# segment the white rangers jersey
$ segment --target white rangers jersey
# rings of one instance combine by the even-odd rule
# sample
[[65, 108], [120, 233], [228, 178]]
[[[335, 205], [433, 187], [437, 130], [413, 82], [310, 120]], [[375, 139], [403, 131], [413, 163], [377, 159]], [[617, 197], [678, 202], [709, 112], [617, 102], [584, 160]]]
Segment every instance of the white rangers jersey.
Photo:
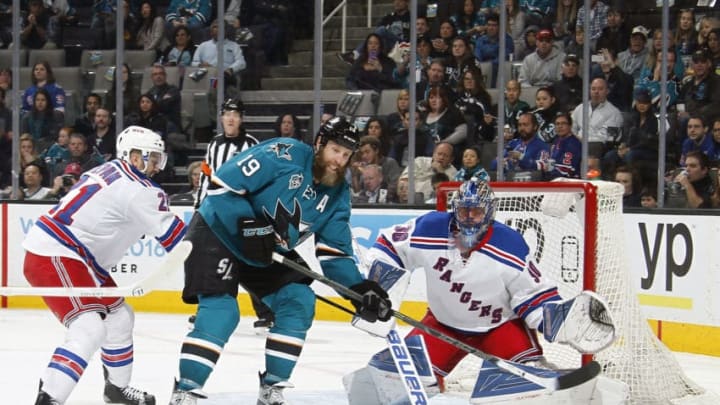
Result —
[[111, 276], [107, 270], [119, 262], [129, 247], [144, 235], [153, 235], [168, 252], [181, 241], [185, 232], [185, 224], [169, 210], [167, 194], [155, 183], [127, 162], [120, 160], [113, 160], [84, 173], [78, 183], [47, 213], [40, 216], [28, 233], [22, 245], [26, 250], [38, 255], [70, 257], [85, 262], [100, 285]]
[[522, 318], [529, 327], [537, 329], [542, 319], [542, 307], [544, 303], [561, 299], [556, 287], [544, 281], [541, 273], [531, 259], [528, 246], [521, 234], [500, 222], [494, 221], [481, 241], [473, 249], [467, 259], [463, 259], [459, 250], [454, 247], [453, 232], [454, 221], [451, 213], [441, 212], [430, 212], [405, 223], [382, 230], [370, 252], [371, 259], [379, 259], [409, 270], [423, 268], [426, 276], [428, 306], [438, 321], [449, 327], [471, 333], [486, 332], [512, 319]]

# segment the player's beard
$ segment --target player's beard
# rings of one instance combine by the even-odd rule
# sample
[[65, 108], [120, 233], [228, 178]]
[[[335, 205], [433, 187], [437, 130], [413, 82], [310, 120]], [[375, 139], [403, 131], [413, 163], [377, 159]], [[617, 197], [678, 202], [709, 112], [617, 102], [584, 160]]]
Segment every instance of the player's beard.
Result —
[[322, 184], [329, 187], [333, 187], [341, 184], [344, 179], [345, 170], [347, 165], [344, 166], [335, 170], [330, 169], [322, 156], [322, 148], [315, 155], [313, 166], [313, 177]]

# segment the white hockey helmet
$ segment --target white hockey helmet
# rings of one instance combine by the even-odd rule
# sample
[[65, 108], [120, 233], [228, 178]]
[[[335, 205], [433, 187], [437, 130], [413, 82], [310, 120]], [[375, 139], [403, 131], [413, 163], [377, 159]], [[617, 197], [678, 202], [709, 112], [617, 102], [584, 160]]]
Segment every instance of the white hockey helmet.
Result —
[[159, 170], [163, 170], [167, 162], [167, 156], [165, 152], [165, 145], [160, 135], [149, 129], [138, 126], [129, 126], [118, 135], [116, 146], [118, 159], [130, 162], [130, 152], [134, 150], [140, 151], [146, 168], [148, 167], [148, 160], [152, 154], [156, 154], [159, 158], [157, 165]]

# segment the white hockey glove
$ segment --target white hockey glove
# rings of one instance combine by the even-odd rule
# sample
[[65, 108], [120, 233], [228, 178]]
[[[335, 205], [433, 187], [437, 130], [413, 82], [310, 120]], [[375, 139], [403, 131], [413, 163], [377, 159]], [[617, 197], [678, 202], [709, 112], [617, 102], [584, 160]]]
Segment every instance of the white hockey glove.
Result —
[[603, 299], [591, 291], [584, 291], [576, 297], [565, 301], [553, 302], [545, 304], [543, 310], [543, 334], [547, 341], [567, 344], [584, 354], [591, 354], [599, 352], [612, 344], [615, 338], [615, 326], [607, 305]]

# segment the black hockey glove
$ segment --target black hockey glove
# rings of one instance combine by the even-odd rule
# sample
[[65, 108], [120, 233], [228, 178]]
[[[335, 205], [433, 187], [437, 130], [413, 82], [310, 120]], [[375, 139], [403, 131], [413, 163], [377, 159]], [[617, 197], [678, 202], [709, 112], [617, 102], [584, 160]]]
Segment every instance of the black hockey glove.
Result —
[[269, 223], [262, 219], [252, 218], [239, 218], [238, 223], [239, 233], [242, 239], [242, 253], [245, 258], [264, 265], [268, 265], [272, 263], [272, 255], [276, 245], [276, 241], [274, 229]]
[[363, 320], [370, 322], [376, 322], [377, 320], [388, 321], [392, 316], [391, 302], [388, 298], [388, 294], [377, 282], [370, 280], [366, 280], [358, 284], [352, 286], [349, 288], [362, 296], [362, 301], [351, 299], [352, 304], [355, 306], [357, 313]]

